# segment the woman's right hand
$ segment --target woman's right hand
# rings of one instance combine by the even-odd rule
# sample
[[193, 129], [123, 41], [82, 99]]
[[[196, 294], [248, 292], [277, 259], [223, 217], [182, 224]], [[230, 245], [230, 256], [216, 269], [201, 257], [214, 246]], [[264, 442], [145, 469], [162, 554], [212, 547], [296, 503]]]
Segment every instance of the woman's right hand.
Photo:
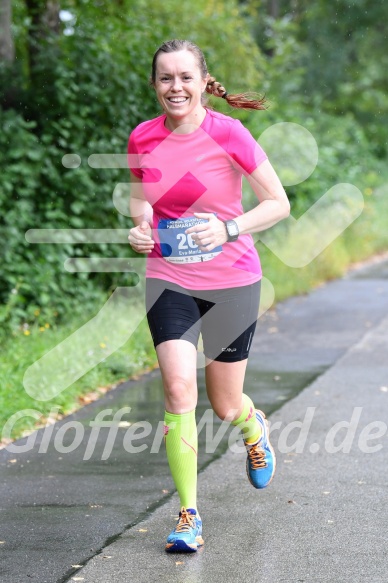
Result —
[[152, 232], [151, 225], [146, 221], [142, 221], [139, 225], [131, 229], [130, 228], [128, 239], [131, 246], [137, 253], [144, 253], [149, 254], [153, 250], [155, 243], [152, 238]]

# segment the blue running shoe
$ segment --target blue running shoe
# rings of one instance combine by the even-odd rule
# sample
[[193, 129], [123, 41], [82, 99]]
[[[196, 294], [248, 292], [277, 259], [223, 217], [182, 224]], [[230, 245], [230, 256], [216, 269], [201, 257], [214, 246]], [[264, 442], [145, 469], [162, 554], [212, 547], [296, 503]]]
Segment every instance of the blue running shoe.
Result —
[[202, 538], [202, 521], [197, 513], [196, 509], [185, 509], [183, 506], [180, 512], [178, 521], [174, 529], [168, 537], [165, 549], [168, 552], [196, 552], [199, 546], [203, 546], [204, 542]]
[[263, 489], [269, 484], [272, 479], [275, 472], [276, 462], [275, 453], [269, 441], [268, 426], [264, 413], [260, 410], [256, 410], [256, 417], [262, 429], [262, 435], [256, 443], [250, 444], [245, 442], [246, 449], [248, 454], [246, 466], [248, 478], [252, 485], [258, 489]]

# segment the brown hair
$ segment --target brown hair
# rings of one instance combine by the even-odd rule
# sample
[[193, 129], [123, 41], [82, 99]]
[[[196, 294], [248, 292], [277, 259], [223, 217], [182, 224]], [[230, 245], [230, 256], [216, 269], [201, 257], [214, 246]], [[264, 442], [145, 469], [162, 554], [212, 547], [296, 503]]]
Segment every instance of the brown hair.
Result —
[[263, 110], [267, 107], [265, 98], [251, 92], [247, 93], [230, 94], [226, 90], [224, 86], [213, 77], [209, 76], [207, 65], [203, 53], [199, 47], [191, 41], [174, 39], [165, 42], [158, 48], [153, 57], [152, 66], [151, 83], [154, 84], [156, 79], [156, 67], [159, 54], [164, 53], [168, 53], [185, 50], [191, 51], [194, 55], [197, 61], [203, 79], [208, 78], [206, 88], [206, 92], [216, 97], [221, 97], [225, 99], [229, 105], [235, 108]]

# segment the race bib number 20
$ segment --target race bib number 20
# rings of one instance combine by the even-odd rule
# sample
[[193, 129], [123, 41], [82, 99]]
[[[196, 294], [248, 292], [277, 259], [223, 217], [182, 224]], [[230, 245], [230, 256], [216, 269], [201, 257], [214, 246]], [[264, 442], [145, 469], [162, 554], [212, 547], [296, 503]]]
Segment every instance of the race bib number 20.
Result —
[[158, 231], [161, 247], [162, 255], [166, 261], [179, 264], [200, 262], [207, 261], [212, 259], [222, 252], [222, 246], [218, 246], [209, 252], [200, 250], [190, 235], [184, 232], [189, 228], [207, 222], [207, 220], [194, 217], [187, 217], [178, 219], [160, 219], [158, 226]]

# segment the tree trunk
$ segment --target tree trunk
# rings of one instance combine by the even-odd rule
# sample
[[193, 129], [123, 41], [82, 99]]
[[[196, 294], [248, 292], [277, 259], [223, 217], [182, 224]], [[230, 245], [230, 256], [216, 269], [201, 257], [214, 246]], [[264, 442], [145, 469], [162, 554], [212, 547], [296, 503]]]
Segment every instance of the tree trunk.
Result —
[[45, 24], [50, 31], [58, 35], [60, 31], [60, 20], [59, 15], [60, 5], [58, 1], [54, 0], [49, 0], [46, 5], [45, 13], [43, 18]]
[[277, 19], [279, 15], [279, 0], [269, 0], [268, 10], [269, 14], [272, 18]]
[[46, 41], [52, 34], [57, 35], [60, 31], [59, 6], [59, 2], [52, 0], [25, 0], [27, 11], [31, 20], [31, 24], [28, 33], [28, 42], [27, 40], [29, 67], [30, 82], [34, 85], [38, 63], [41, 54], [47, 53], [47, 46]]
[[12, 20], [11, 11], [11, 0], [0, 0], [0, 61], [8, 63], [13, 63], [15, 56], [15, 52], [14, 45], [11, 33], [11, 24]]

